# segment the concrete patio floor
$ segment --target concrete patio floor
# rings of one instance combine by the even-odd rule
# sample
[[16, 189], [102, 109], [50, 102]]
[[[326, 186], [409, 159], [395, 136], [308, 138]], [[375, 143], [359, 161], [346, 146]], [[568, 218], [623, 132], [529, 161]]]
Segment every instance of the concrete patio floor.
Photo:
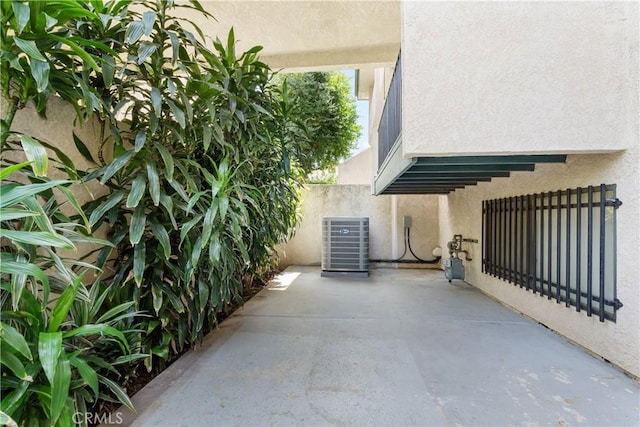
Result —
[[448, 283], [440, 270], [372, 269], [370, 279], [321, 278], [319, 267], [289, 267], [279, 281], [274, 281], [209, 335], [202, 347], [185, 355], [133, 397], [138, 413], [121, 412], [125, 426], [307, 426], [312, 425], [383, 426], [480, 426], [531, 425], [640, 426], [639, 384], [614, 368], [538, 324], [505, 307], [463, 282]]

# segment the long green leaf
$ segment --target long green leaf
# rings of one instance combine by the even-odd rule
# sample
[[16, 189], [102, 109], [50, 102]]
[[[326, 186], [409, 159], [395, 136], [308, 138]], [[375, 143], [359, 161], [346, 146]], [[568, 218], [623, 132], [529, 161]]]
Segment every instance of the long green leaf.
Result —
[[129, 232], [130, 244], [135, 245], [139, 243], [144, 233], [146, 222], [146, 217], [145, 208], [144, 204], [139, 204], [134, 211], [130, 223]]
[[3, 180], [13, 173], [23, 168], [31, 163], [30, 161], [20, 163], [16, 164], [6, 167], [0, 168], [0, 180]]
[[40, 213], [23, 209], [5, 208], [0, 208], [0, 221], [11, 221], [40, 215]]
[[144, 146], [147, 136], [145, 132], [141, 130], [136, 134], [135, 141], [135, 149], [134, 147], [135, 152], [139, 152]]
[[30, 17], [30, 10], [29, 6], [23, 3], [16, 2], [12, 2], [11, 6], [15, 15], [17, 23], [16, 33], [21, 34], [26, 25], [29, 21]]
[[103, 185], [105, 183], [114, 175], [121, 169], [122, 169], [135, 153], [134, 149], [125, 152], [111, 162], [105, 171], [100, 181]]
[[75, 146], [85, 159], [89, 160], [91, 163], [96, 164], [96, 163], [87, 147], [83, 142], [76, 134], [74, 131], [72, 134]]
[[146, 164], [147, 174], [149, 185], [149, 193], [155, 206], [158, 206], [160, 201], [160, 187], [159, 178], [157, 170], [155, 163], [152, 159], [147, 159]]
[[159, 242], [163, 249], [164, 253], [165, 259], [168, 259], [171, 255], [171, 245], [169, 236], [167, 231], [165, 227], [161, 224], [154, 220], [150, 222], [150, 226], [155, 238]]
[[146, 189], [146, 176], [143, 174], [138, 174], [133, 180], [131, 184], [131, 188], [126, 202], [126, 207], [131, 208], [137, 207]]
[[[123, 303], [109, 309], [96, 320], [96, 323], [100, 323], [107, 322], [112, 323], [117, 315], [123, 312], [125, 312], [131, 307], [137, 303], [137, 301], [130, 301]], [[107, 291], [105, 291], [105, 295], [108, 295]]]
[[124, 196], [124, 192], [118, 191], [110, 195], [104, 203], [102, 204], [91, 213], [89, 221], [92, 228], [109, 210], [118, 205]]
[[62, 353], [62, 332], [56, 332], [49, 333], [45, 332], [40, 332], [38, 340], [38, 354], [41, 365], [51, 385], [53, 384], [56, 370]]
[[68, 202], [80, 216], [83, 220], [86, 231], [89, 232], [91, 231], [91, 226], [87, 217], [78, 200], [72, 190], [67, 187], [62, 186], [57, 188], [67, 197], [66, 202]]
[[134, 21], [129, 24], [125, 32], [125, 41], [129, 44], [133, 44], [137, 42], [144, 33], [144, 26], [142, 22], [138, 21]]
[[87, 324], [63, 333], [63, 338], [69, 338], [79, 336], [90, 336], [99, 334], [103, 334], [111, 336], [118, 339], [122, 345], [124, 349], [128, 351], [128, 343], [123, 333], [117, 329], [113, 327], [106, 324]]
[[186, 129], [186, 120], [184, 111], [178, 107], [175, 103], [170, 100], [166, 101], [170, 108], [173, 113], [176, 120], [182, 129]]
[[7, 207], [11, 207], [21, 202], [25, 199], [55, 187], [71, 183], [71, 181], [65, 180], [56, 180], [44, 183], [23, 185], [19, 184], [12, 184], [14, 183], [0, 185], [0, 208]]
[[[42, 270], [34, 264], [24, 261], [20, 261], [11, 254], [3, 254], [0, 264], [0, 272], [4, 274], [8, 274], [15, 278], [22, 275], [35, 277], [42, 285], [44, 290], [48, 293], [49, 285], [49, 280]], [[24, 286], [24, 280], [22, 280], [12, 284], [12, 296], [13, 306], [16, 310], [21, 299], [22, 293]]]
[[8, 345], [29, 360], [33, 360], [33, 358], [27, 342], [23, 335], [16, 329], [10, 325], [0, 321], [0, 337], [3, 342]]
[[131, 410], [135, 412], [135, 409], [131, 401], [124, 390], [115, 382], [101, 375], [98, 375], [99, 381], [108, 387], [121, 403]]
[[200, 223], [201, 220], [202, 222], [203, 216], [199, 215], [194, 218], [186, 223], [183, 224], [180, 235], [180, 246], [181, 246], [186, 236], [189, 232], [195, 225]]
[[156, 314], [157, 315], [159, 314], [162, 307], [163, 301], [163, 293], [161, 288], [155, 284], [152, 284], [151, 288], [152, 292], [152, 297], [153, 307]]
[[85, 382], [93, 391], [96, 399], [98, 398], [99, 388], [97, 372], [83, 359], [79, 358], [75, 356], [70, 356], [69, 361], [77, 370], [81, 377]]
[[63, 357], [61, 357], [58, 362], [55, 374], [54, 379], [51, 385], [51, 400], [50, 415], [52, 423], [55, 425], [65, 408], [69, 394], [69, 389], [71, 381], [71, 373], [70, 362]]
[[8, 368], [18, 379], [30, 381], [32, 380], [27, 373], [24, 365], [17, 356], [10, 352], [3, 346], [0, 350], [0, 363]]
[[56, 302], [49, 317], [48, 332], [54, 332], [59, 330], [61, 324], [66, 318], [79, 290], [83, 276], [83, 274], [73, 280], [62, 293]]
[[[37, 212], [41, 214], [33, 218], [33, 220], [39, 231], [45, 231], [54, 234], [58, 234], [55, 229], [53, 225], [52, 220], [45, 211], [41, 203], [34, 197], [30, 197], [22, 200], [22, 205], [32, 211]], [[47, 203], [51, 203], [52, 199], [49, 199]]]
[[143, 64], [146, 60], [148, 58], [157, 50], [158, 46], [157, 44], [144, 41], [138, 45], [137, 60], [137, 64]]
[[54, 234], [48, 232], [28, 231], [20, 231], [4, 229], [0, 229], [0, 234], [12, 241], [37, 246], [49, 246], [58, 247], [70, 250], [75, 250], [73, 243], [63, 236]]
[[37, 92], [44, 92], [47, 88], [49, 86], [50, 66], [49, 62], [45, 61], [41, 61], [34, 59], [31, 62], [31, 73], [33, 77], [36, 82], [36, 86]]
[[[20, 381], [14, 391], [3, 395], [2, 401], [0, 402], [0, 406], [3, 411], [8, 414], [11, 415], [19, 408], [23, 405], [26, 399], [30, 395], [27, 391], [33, 383], [32, 379], [37, 375], [40, 370], [40, 364], [30, 364], [25, 367], [27, 376], [31, 380], [26, 380]], [[2, 425], [1, 421], [0, 425]]]
[[146, 249], [146, 245], [144, 241], [142, 241], [136, 245], [135, 244], [134, 253], [133, 267], [134, 275], [134, 279], [137, 285], [140, 286], [142, 282], [143, 277], [145, 268]]
[[143, 14], [142, 21], [144, 29], [144, 33], [146, 36], [150, 36], [153, 30], [154, 23], [156, 18], [156, 13], [153, 11], [148, 11]]
[[174, 170], [174, 164], [173, 157], [167, 149], [166, 147], [160, 144], [154, 144], [164, 162], [165, 166], [166, 179], [170, 182], [173, 180]]
[[115, 62], [113, 56], [106, 54], [102, 54], [102, 74], [104, 83], [106, 88], [109, 88], [112, 84], [115, 72]]
[[160, 118], [160, 117], [162, 110], [162, 97], [161, 93], [159, 89], [155, 87], [151, 87], [151, 93], [150, 95], [154, 112], [156, 117]]
[[97, 58], [90, 54], [83, 48], [68, 38], [64, 37], [57, 36], [49, 33], [48, 36], [52, 39], [64, 44], [76, 55], [80, 57], [84, 62], [87, 65], [97, 72], [101, 72], [101, 69], [96, 60]]
[[36, 176], [45, 176], [48, 170], [48, 163], [49, 161], [47, 153], [44, 147], [37, 141], [33, 138], [27, 135], [21, 135], [21, 144], [27, 159], [32, 162], [32, 167], [33, 171]]
[[47, 60], [42, 54], [39, 50], [35, 42], [31, 40], [23, 40], [15, 36], [13, 39], [17, 47], [33, 59], [42, 61], [46, 62]]
[[210, 207], [207, 211], [204, 218], [202, 232], [203, 237], [202, 241], [203, 249], [209, 244], [209, 239], [213, 230], [213, 223], [215, 219], [218, 209], [218, 199], [214, 199]]

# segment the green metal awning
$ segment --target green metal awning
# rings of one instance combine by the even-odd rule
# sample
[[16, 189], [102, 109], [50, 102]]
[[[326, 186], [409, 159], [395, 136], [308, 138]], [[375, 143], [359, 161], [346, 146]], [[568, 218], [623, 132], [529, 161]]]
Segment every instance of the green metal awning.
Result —
[[[383, 194], [446, 194], [456, 190], [482, 182], [486, 182], [498, 177], [509, 177], [511, 172], [528, 171], [534, 171], [537, 163], [564, 163], [567, 155], [492, 155], [486, 156], [428, 157], [418, 157], [410, 159], [392, 159], [384, 164], [375, 181], [374, 193], [378, 195]], [[396, 157], [400, 150], [395, 151]]]

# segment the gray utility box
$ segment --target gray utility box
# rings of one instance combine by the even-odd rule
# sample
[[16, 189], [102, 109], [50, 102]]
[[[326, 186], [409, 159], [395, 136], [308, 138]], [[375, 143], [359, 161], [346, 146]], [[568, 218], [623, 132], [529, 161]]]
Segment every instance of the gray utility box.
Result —
[[444, 261], [444, 271], [446, 279], [450, 282], [455, 279], [464, 280], [465, 276], [465, 271], [464, 266], [461, 259], [457, 258], [445, 258]]

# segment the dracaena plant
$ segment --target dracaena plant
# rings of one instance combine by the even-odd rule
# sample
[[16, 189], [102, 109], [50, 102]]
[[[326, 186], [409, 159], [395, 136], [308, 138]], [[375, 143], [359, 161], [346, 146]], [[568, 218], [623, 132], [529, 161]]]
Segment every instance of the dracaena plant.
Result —
[[[107, 44], [97, 40], [90, 40], [77, 35], [82, 27], [79, 22], [93, 22], [94, 26], [101, 24], [101, 16], [91, 3], [97, 4], [102, 2], [84, 2], [76, 0], [54, 0], [26, 1], [14, 0], [0, 2], [0, 45], [2, 69], [0, 76], [0, 90], [7, 105], [1, 123], [0, 149], [4, 150], [15, 113], [29, 102], [33, 102], [37, 112], [44, 114], [50, 96], [56, 95], [69, 102], [76, 110], [77, 116], [83, 119], [102, 108], [102, 103], [92, 88], [91, 79], [102, 71], [104, 59], [116, 54]], [[101, 52], [97, 56], [88, 51]]]
[[[54, 1], [5, 1], [1, 2], [0, 29], [0, 88], [4, 102], [0, 138], [0, 237], [2, 246], [0, 268], [0, 346], [2, 367], [0, 413], [1, 423], [22, 425], [41, 424], [68, 426], [74, 423], [72, 414], [89, 410], [105, 400], [131, 404], [124, 390], [112, 379], [119, 375], [113, 365], [129, 363], [142, 356], [136, 353], [141, 333], [132, 326], [138, 314], [129, 303], [105, 307], [110, 288], [99, 280], [99, 276], [89, 279], [99, 268], [74, 258], [65, 258], [61, 250], [74, 251], [78, 244], [109, 246], [110, 242], [92, 237], [88, 219], [70, 187], [80, 176], [70, 158], [55, 146], [11, 129], [16, 112], [31, 102], [37, 112], [44, 114], [50, 96], [60, 96], [73, 106], [80, 120], [102, 109], [103, 103], [91, 83], [102, 71], [106, 55], [114, 53], [105, 43], [78, 37], [79, 22], [100, 22], [105, 18], [94, 8], [102, 2]], [[53, 154], [52, 160], [65, 178], [52, 180], [47, 177], [50, 162], [45, 147]]]
[[[116, 64], [112, 87], [105, 88], [110, 94], [108, 138], [113, 142], [113, 161], [98, 167], [89, 177], [97, 177], [110, 189], [110, 193], [88, 205], [90, 226], [109, 225], [111, 241], [117, 249], [105, 248], [99, 256], [99, 264], [116, 255], [111, 302], [136, 301], [136, 308], [153, 314], [146, 326], [145, 349], [155, 356], [146, 361], [147, 367], [197, 343], [215, 323], [218, 313], [226, 304], [240, 299], [244, 278], [257, 276], [273, 261], [273, 248], [289, 234], [296, 222], [298, 174], [295, 163], [289, 156], [292, 144], [285, 127], [287, 105], [270, 81], [272, 71], [258, 59], [259, 46], [236, 55], [233, 30], [229, 33], [226, 43], [216, 40], [211, 50], [205, 45], [202, 33], [196, 25], [175, 17], [171, 2], [144, 2], [137, 12], [121, 17], [123, 62]], [[196, 1], [186, 5], [205, 14]]]
[[[3, 366], [2, 373], [0, 411], [8, 421], [23, 425], [46, 420], [52, 425], [71, 426], [73, 413], [85, 413], [101, 400], [114, 400], [131, 406], [131, 402], [122, 388], [108, 376], [109, 369], [116, 374], [115, 365], [128, 363], [142, 357], [134, 351], [140, 340], [138, 331], [122, 325], [138, 315], [129, 304], [122, 304], [107, 311], [101, 307], [109, 291], [99, 280], [85, 286], [83, 279], [87, 270], [97, 270], [92, 265], [60, 256], [59, 249], [75, 250], [78, 243], [111, 244], [87, 235], [86, 223], [77, 219], [86, 218], [69, 187], [71, 180], [49, 180], [46, 176], [49, 161], [44, 147], [32, 138], [22, 135], [22, 145], [28, 161], [1, 167], [0, 172], [0, 234], [2, 238], [0, 300], [0, 362]], [[73, 219], [63, 212], [68, 204], [76, 213]], [[57, 198], [54, 189], [62, 193]]]

